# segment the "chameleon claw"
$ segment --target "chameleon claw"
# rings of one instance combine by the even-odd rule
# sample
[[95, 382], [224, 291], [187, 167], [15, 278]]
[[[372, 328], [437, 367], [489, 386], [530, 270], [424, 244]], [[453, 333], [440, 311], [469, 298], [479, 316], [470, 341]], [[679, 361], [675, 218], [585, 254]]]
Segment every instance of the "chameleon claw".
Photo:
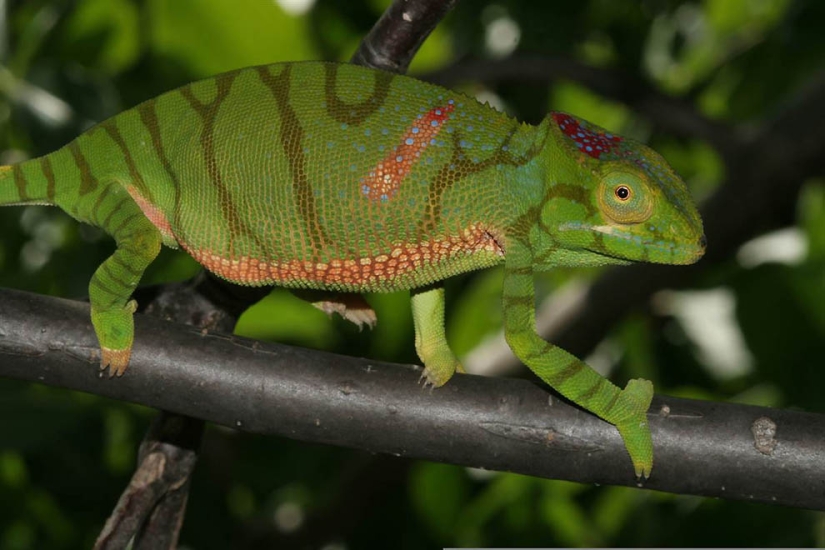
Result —
[[109, 367], [109, 377], [111, 378], [115, 376], [119, 377], [123, 375], [129, 363], [131, 352], [131, 348], [119, 350], [114, 350], [106, 348], [101, 348], [101, 355], [100, 370], [104, 371]]

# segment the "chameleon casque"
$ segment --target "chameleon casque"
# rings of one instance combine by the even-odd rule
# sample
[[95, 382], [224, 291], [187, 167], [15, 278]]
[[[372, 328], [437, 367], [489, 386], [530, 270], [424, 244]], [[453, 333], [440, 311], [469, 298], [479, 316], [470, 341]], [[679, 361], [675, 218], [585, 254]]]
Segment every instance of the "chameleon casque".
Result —
[[121, 376], [128, 365], [132, 347], [134, 301], [129, 297], [162, 245], [184, 249], [208, 270], [234, 283], [347, 292], [386, 292], [410, 289], [417, 348], [429, 384], [440, 386], [462, 367], [445, 340], [443, 279], [456, 274], [504, 263], [503, 306], [505, 336], [512, 350], [533, 372], [567, 398], [615, 425], [624, 439], [637, 475], [647, 477], [652, 467], [652, 445], [646, 415], [654, 391], [649, 380], [631, 380], [622, 391], [572, 355], [540, 338], [535, 329], [534, 274], [558, 266], [593, 266], [641, 261], [690, 265], [703, 255], [705, 244], [701, 220], [683, 182], [655, 151], [567, 114], [551, 113], [537, 126], [523, 124], [464, 95], [407, 77], [345, 64], [302, 62], [251, 67], [222, 74], [178, 88], [102, 122], [54, 153], [0, 169], [0, 204], [51, 204], [113, 236], [118, 248], [93, 274], [89, 289], [92, 322], [101, 347], [101, 368]]

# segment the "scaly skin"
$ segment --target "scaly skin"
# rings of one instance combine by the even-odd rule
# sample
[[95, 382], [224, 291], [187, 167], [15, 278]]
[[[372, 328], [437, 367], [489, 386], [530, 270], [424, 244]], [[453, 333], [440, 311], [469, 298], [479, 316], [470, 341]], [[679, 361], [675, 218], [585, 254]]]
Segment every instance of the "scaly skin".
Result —
[[[650, 475], [652, 447], [645, 415], [653, 393], [651, 383], [634, 379], [621, 391], [574, 357], [542, 340], [535, 332], [533, 273], [559, 266], [587, 266], [645, 261], [686, 265], [697, 260], [704, 252], [702, 223], [684, 185], [660, 156], [645, 146], [561, 113], [552, 113], [538, 126], [525, 125], [455, 92], [405, 77], [348, 65], [308, 62], [259, 66], [218, 75], [163, 94], [94, 127], [63, 148], [44, 157], [0, 169], [0, 204], [54, 203], [79, 220], [102, 228], [116, 239], [118, 249], [93, 275], [90, 286], [93, 324], [102, 349], [101, 367], [121, 376], [128, 365], [133, 336], [131, 293], [162, 244], [183, 248], [209, 270], [235, 283], [342, 292], [386, 292], [411, 289], [417, 348], [429, 384], [442, 386], [461, 367], [445, 340], [443, 279], [456, 274], [505, 262], [503, 304], [506, 340], [521, 360], [561, 394], [617, 426], [628, 447], [637, 475]], [[318, 307], [346, 311], [346, 307], [324, 299]], [[370, 323], [369, 313], [354, 313], [355, 317]]]

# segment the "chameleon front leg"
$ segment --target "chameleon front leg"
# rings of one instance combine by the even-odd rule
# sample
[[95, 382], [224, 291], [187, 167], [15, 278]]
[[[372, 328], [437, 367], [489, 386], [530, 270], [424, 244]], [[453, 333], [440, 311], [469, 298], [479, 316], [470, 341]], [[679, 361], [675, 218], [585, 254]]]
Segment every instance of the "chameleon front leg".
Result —
[[137, 306], [136, 302], [129, 299], [147, 266], [153, 261], [160, 251], [162, 241], [160, 232], [143, 213], [139, 207], [120, 184], [114, 183], [100, 192], [105, 195], [96, 202], [96, 209], [90, 217], [105, 231], [116, 239], [117, 249], [95, 272], [91, 279], [89, 290], [92, 322], [101, 348], [101, 370], [110, 367], [110, 376], [123, 374], [130, 360], [134, 333], [133, 315]]
[[413, 290], [411, 294], [411, 302], [415, 333], [415, 344], [418, 355], [425, 367], [422, 378], [426, 378], [425, 385], [430, 384], [435, 387], [439, 387], [446, 383], [456, 372], [464, 373], [465, 371], [451, 350], [446, 340], [444, 315], [445, 309], [444, 291], [443, 284], [440, 282], [433, 285]]
[[505, 275], [503, 287], [503, 304], [505, 335], [508, 344], [519, 359], [523, 362], [540, 378], [568, 399], [616, 426], [630, 455], [637, 477], [649, 477], [653, 462], [652, 442], [647, 420], [647, 412], [653, 396], [653, 387], [650, 381], [639, 379], [630, 380], [623, 391], [600, 375], [585, 363], [567, 352], [542, 339], [535, 331], [535, 317], [533, 255], [528, 245], [518, 241], [508, 243], [505, 261]]

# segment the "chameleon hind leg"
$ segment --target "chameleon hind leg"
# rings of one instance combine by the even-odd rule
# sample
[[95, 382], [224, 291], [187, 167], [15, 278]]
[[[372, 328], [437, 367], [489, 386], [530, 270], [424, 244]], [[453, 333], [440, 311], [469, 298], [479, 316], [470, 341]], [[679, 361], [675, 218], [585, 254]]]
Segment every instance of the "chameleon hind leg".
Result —
[[114, 237], [117, 245], [116, 251], [100, 265], [92, 277], [89, 288], [92, 321], [101, 349], [101, 371], [110, 367], [110, 375], [122, 375], [128, 365], [131, 354], [134, 332], [133, 315], [137, 306], [135, 301], [129, 299], [147, 266], [154, 260], [160, 251], [162, 240], [160, 232], [149, 220], [121, 185], [114, 182], [99, 192], [103, 195], [96, 201], [96, 208], [90, 217], [106, 232]]
[[639, 379], [630, 380], [623, 391], [618, 388], [576, 357], [546, 341], [535, 332], [535, 316], [533, 258], [529, 247], [516, 239], [512, 243], [508, 242], [503, 289], [503, 307], [506, 340], [517, 357], [523, 362], [540, 378], [568, 399], [616, 426], [630, 455], [637, 477], [649, 477], [653, 462], [653, 447], [647, 419], [647, 414], [653, 395], [653, 387], [650, 381]]
[[439, 387], [446, 383], [456, 372], [464, 373], [465, 371], [446, 341], [444, 311], [445, 313], [444, 289], [441, 283], [419, 289], [414, 289], [411, 293], [411, 302], [415, 333], [415, 342], [416, 350], [425, 368], [421, 378], [426, 379], [425, 384], [429, 384], [435, 387]]

